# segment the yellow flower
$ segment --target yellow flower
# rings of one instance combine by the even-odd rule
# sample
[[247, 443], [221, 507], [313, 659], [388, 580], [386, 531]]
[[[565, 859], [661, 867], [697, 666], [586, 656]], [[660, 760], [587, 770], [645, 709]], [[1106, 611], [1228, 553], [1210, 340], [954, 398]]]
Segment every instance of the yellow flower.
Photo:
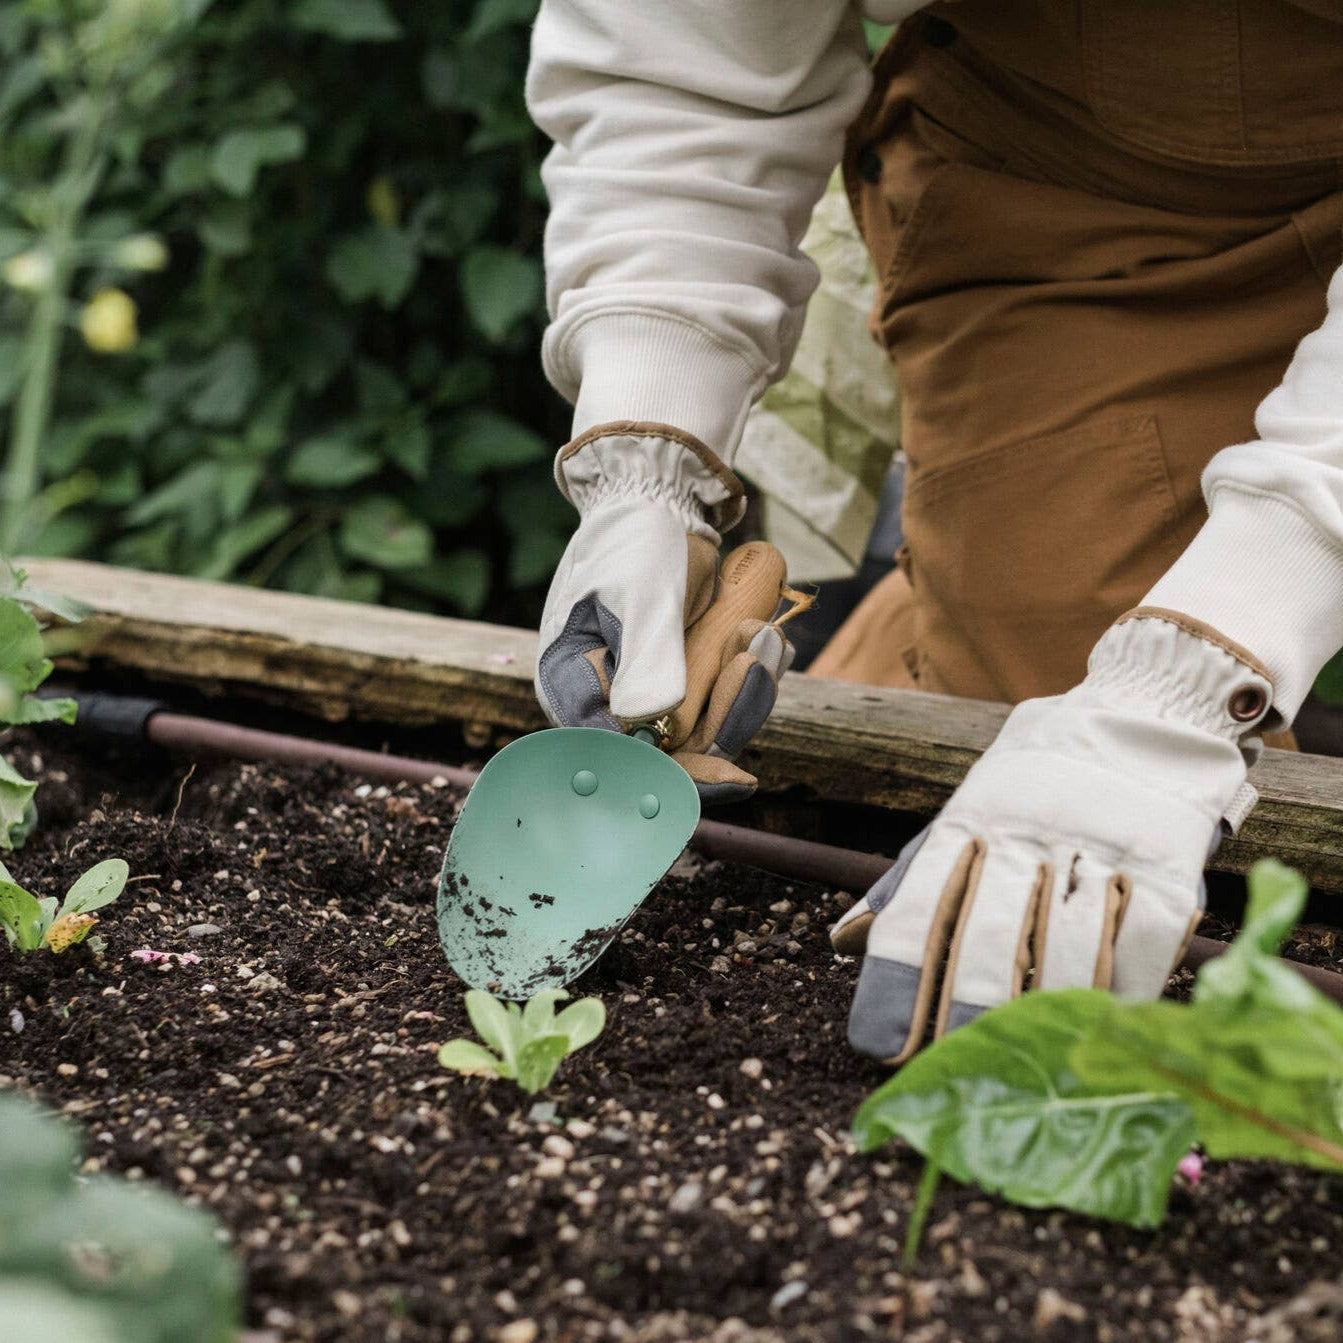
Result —
[[98, 353], [118, 353], [131, 349], [138, 339], [136, 319], [137, 311], [135, 303], [124, 291], [114, 288], [105, 288], [96, 292], [83, 309], [80, 319], [81, 334], [89, 347]]
[[35, 248], [11, 257], [3, 264], [3, 279], [14, 288], [32, 292], [43, 290], [51, 283], [54, 273], [54, 264], [51, 256], [45, 249]]
[[391, 178], [386, 175], [381, 175], [371, 181], [367, 191], [366, 202], [369, 212], [378, 223], [390, 228], [398, 224], [401, 211], [401, 201]]

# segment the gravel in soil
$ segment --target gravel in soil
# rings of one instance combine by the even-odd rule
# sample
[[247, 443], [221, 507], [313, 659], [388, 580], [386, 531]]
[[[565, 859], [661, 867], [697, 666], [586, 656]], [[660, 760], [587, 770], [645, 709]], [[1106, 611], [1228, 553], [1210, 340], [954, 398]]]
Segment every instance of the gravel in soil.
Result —
[[[41, 894], [58, 892], [94, 860], [124, 855], [136, 879], [104, 920], [105, 955], [0, 957], [0, 1085], [29, 1089], [85, 1125], [89, 1168], [156, 1182], [219, 1215], [245, 1261], [254, 1340], [439, 1341], [619, 1340], [802, 1343], [897, 1337], [919, 1343], [1035, 1339], [1199, 1342], [1340, 1338], [1337, 1246], [1343, 1241], [1343, 1179], [1246, 1162], [1210, 1167], [1198, 1187], [1179, 1184], [1164, 1228], [1147, 1234], [1058, 1213], [1028, 1213], [944, 1182], [915, 1276], [897, 1270], [920, 1163], [906, 1151], [859, 1158], [845, 1136], [849, 1116], [882, 1074], [847, 1051], [843, 1025], [856, 967], [831, 952], [824, 932], [852, 895], [784, 882], [748, 869], [682, 860], [576, 990], [603, 996], [611, 1021], [601, 1040], [569, 1060], [539, 1103], [506, 1084], [444, 1073], [434, 1057], [442, 1040], [469, 1033], [457, 983], [436, 944], [434, 879], [459, 797], [444, 787], [373, 787], [340, 773], [226, 764], [199, 767], [72, 754], [41, 738], [43, 825], [13, 864], [17, 877]], [[199, 965], [143, 964], [129, 954], [138, 947], [199, 954]], [[1302, 942], [1338, 968], [1338, 944], [1323, 933]]]

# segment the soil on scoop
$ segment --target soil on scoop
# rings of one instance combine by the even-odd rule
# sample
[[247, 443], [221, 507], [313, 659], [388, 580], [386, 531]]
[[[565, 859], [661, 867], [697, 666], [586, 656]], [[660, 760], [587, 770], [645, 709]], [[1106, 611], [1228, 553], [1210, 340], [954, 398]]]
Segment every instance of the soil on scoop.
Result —
[[[852, 897], [732, 867], [687, 863], [664, 881], [577, 991], [602, 995], [611, 1019], [604, 1036], [569, 1061], [540, 1104], [505, 1083], [459, 1077], [438, 1068], [437, 1045], [468, 1031], [457, 983], [437, 946], [433, 910], [436, 875], [458, 797], [446, 788], [373, 786], [336, 772], [75, 755], [54, 736], [26, 737], [18, 752], [42, 778], [43, 824], [12, 866], [38, 894], [56, 893], [94, 860], [123, 855], [136, 881], [105, 917], [106, 954], [10, 956], [0, 945], [0, 1085], [26, 1088], [80, 1121], [89, 1136], [89, 1166], [156, 1182], [216, 1212], [234, 1239], [248, 1271], [248, 1324], [259, 1341], [609, 1340], [833, 1343], [870, 1338], [936, 1341], [1335, 1339], [1343, 1335], [1337, 1247], [1343, 1242], [1343, 1179], [1249, 1162], [1211, 1167], [1196, 1188], [1180, 1181], [1164, 1228], [1143, 1234], [1064, 1214], [1014, 1211], [974, 1190], [943, 1183], [916, 1275], [897, 1271], [920, 1161], [894, 1147], [879, 1160], [856, 1156], [845, 1134], [856, 1105], [883, 1075], [844, 1046], [845, 1014], [857, 967], [831, 952], [824, 931]], [[139, 948], [199, 954], [198, 965], [139, 963], [130, 953]], [[1316, 958], [1338, 965], [1338, 941], [1320, 935]]]

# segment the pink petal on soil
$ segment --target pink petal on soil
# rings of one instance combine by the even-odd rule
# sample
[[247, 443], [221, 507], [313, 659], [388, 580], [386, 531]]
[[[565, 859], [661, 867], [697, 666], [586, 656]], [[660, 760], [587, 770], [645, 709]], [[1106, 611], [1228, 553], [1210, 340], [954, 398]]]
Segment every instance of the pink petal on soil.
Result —
[[147, 947], [131, 951], [130, 956], [145, 963], [153, 963], [169, 959], [170, 953], [154, 950]]
[[178, 960], [181, 965], [196, 965], [201, 963], [201, 958], [198, 954], [192, 953], [184, 953], [178, 955]]
[[1191, 1185], [1197, 1185], [1202, 1178], [1204, 1167], [1204, 1159], [1199, 1153], [1191, 1151], [1181, 1159], [1177, 1166], [1179, 1173], [1185, 1177]]

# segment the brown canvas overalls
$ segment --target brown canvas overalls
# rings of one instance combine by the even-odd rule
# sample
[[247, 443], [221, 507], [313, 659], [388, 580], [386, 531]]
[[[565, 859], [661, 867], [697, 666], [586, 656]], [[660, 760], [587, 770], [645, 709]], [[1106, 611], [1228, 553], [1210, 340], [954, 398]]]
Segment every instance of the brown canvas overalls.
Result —
[[1343, 0], [963, 0], [934, 5], [904, 24], [877, 60], [875, 91], [851, 132], [844, 165], [851, 201], [881, 280], [871, 328], [898, 367], [908, 465], [901, 566], [865, 600], [812, 667], [817, 674], [1012, 702], [1069, 688], [1083, 677], [1088, 650], [1111, 621], [1139, 600], [1194, 536], [1205, 516], [1199, 473], [1221, 447], [1253, 439], [1254, 407], [1279, 381], [1299, 340], [1324, 320], [1326, 284], [1343, 257]]

